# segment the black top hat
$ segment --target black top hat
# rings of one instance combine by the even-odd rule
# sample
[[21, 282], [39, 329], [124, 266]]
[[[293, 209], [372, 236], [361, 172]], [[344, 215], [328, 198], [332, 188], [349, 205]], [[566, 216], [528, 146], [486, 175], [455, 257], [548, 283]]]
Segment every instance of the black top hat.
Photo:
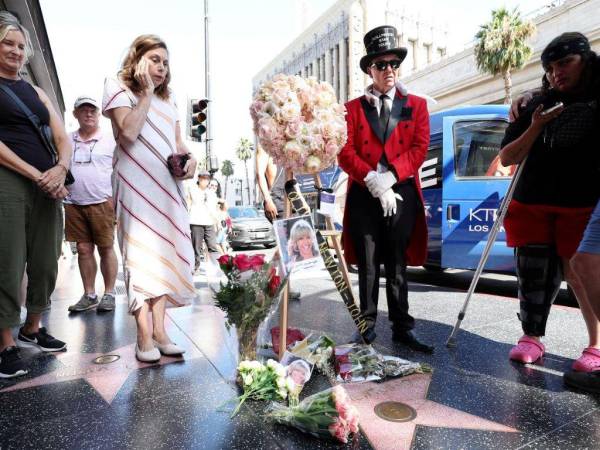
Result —
[[373, 59], [386, 54], [395, 54], [402, 62], [405, 58], [407, 53], [407, 48], [397, 46], [397, 31], [395, 27], [386, 25], [384, 26], [376, 27], [364, 35], [364, 44], [366, 48], [367, 54], [360, 59], [360, 67], [364, 73], [368, 73], [367, 69]]

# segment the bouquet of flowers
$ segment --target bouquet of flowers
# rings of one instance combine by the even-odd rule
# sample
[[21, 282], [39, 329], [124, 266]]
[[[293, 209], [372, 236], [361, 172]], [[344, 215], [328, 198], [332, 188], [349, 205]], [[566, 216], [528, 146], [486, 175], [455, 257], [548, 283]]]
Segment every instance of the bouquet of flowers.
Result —
[[269, 359], [265, 365], [257, 361], [242, 361], [238, 367], [238, 380], [244, 391], [242, 395], [237, 398], [237, 405], [232, 413], [231, 417], [236, 415], [244, 402], [249, 399], [256, 400], [285, 400], [289, 393], [296, 391], [293, 382], [286, 375], [286, 369], [276, 361]]
[[334, 352], [337, 380], [341, 382], [352, 382], [375, 381], [390, 377], [406, 376], [415, 373], [423, 373], [431, 371], [430, 367], [426, 365], [402, 359], [397, 357], [379, 354], [371, 345], [355, 344], [348, 344], [335, 347]]
[[319, 82], [314, 76], [307, 79], [292, 75], [277, 74], [273, 79], [262, 84], [258, 90], [250, 107], [250, 112], [254, 125], [254, 131], [261, 145], [277, 164], [299, 173], [315, 173], [329, 167], [347, 140], [347, 128], [344, 117], [345, 113], [344, 105], [337, 104], [333, 87], [328, 82]]
[[297, 405], [288, 407], [274, 403], [271, 408], [268, 417], [278, 423], [291, 426], [317, 437], [336, 439], [344, 443], [348, 442], [349, 435], [358, 432], [358, 412], [352, 404], [345, 390], [340, 386], [336, 386], [308, 397]]
[[226, 284], [220, 283], [220, 289], [214, 293], [215, 304], [226, 313], [226, 327], [234, 325], [237, 330], [241, 359], [255, 359], [256, 353], [256, 340], [258, 327], [268, 314], [272, 305], [279, 295], [283, 285], [272, 264], [265, 262], [264, 255], [254, 255], [250, 256], [242, 254], [237, 256], [225, 255], [221, 256], [218, 260], [220, 266], [227, 278]]
[[320, 372], [331, 378], [335, 377], [332, 364], [333, 348], [335, 347], [335, 343], [332, 339], [325, 335], [321, 335], [309, 334], [305, 339], [297, 343], [290, 351], [293, 355], [303, 358], [310, 363], [315, 365]]

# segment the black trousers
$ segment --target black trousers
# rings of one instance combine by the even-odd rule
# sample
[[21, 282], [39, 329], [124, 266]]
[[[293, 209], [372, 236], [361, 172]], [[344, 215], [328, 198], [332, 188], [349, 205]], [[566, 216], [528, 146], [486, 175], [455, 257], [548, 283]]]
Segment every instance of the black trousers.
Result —
[[203, 252], [203, 245], [205, 241], [207, 248], [210, 253], [218, 253], [219, 251], [216, 245], [216, 234], [214, 225], [190, 225], [191, 231], [192, 243], [194, 248], [195, 258], [195, 268], [198, 268], [200, 263], [200, 257]]
[[347, 203], [350, 233], [358, 261], [360, 306], [363, 316], [370, 326], [374, 326], [376, 321], [379, 290], [380, 266], [383, 262], [385, 270], [387, 303], [393, 330], [404, 331], [414, 328], [414, 319], [408, 312], [408, 288], [406, 278], [406, 250], [415, 225], [417, 211], [422, 207], [413, 179], [393, 187], [394, 191], [402, 196], [403, 201], [397, 200], [397, 210], [395, 216], [384, 218], [380, 200], [371, 196], [367, 188], [355, 183], [349, 189]]

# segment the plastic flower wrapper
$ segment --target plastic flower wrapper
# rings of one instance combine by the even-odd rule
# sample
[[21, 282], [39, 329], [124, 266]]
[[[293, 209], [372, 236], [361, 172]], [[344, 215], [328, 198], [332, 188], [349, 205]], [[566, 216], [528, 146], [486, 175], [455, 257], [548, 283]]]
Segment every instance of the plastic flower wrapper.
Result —
[[332, 379], [336, 376], [333, 366], [333, 349], [336, 343], [326, 335], [320, 335], [311, 333], [303, 340], [297, 343], [290, 351], [293, 354], [304, 359], [310, 363], [315, 365], [320, 372]]
[[310, 380], [313, 370], [314, 365], [306, 360], [295, 355], [288, 351], [285, 351], [281, 359], [280, 363], [285, 366], [288, 384], [289, 400], [290, 407], [291, 406], [298, 404], [299, 396], [306, 383]]
[[215, 305], [226, 313], [226, 327], [235, 326], [237, 331], [239, 352], [242, 359], [256, 359], [257, 335], [258, 328], [272, 309], [272, 304], [276, 302], [286, 281], [279, 278], [273, 262], [265, 262], [264, 255], [254, 255], [250, 256], [243, 254], [237, 256], [227, 255], [221, 256], [218, 260], [221, 269], [227, 277], [227, 283], [220, 283], [219, 289], [214, 292]]
[[297, 405], [287, 407], [277, 403], [272, 404], [268, 417], [275, 422], [293, 427], [317, 437], [337, 440], [343, 443], [347, 443], [350, 435], [358, 432], [359, 420], [358, 412], [351, 402], [346, 392], [342, 386], [335, 387], [322, 391], [306, 398]]
[[423, 373], [432, 371], [429, 366], [395, 357], [381, 354], [375, 350], [372, 346], [361, 344], [348, 344], [335, 347], [334, 352], [335, 364], [335, 368], [337, 375], [337, 381], [344, 382], [359, 382], [380, 380], [389, 377], [393, 377], [406, 376], [415, 373]]
[[238, 366], [238, 382], [243, 389], [244, 393], [237, 398], [237, 407], [232, 411], [231, 417], [235, 416], [243, 404], [247, 400], [285, 400], [293, 386], [289, 386], [287, 382], [286, 369], [280, 364], [270, 358], [265, 365], [257, 361], [242, 361]]

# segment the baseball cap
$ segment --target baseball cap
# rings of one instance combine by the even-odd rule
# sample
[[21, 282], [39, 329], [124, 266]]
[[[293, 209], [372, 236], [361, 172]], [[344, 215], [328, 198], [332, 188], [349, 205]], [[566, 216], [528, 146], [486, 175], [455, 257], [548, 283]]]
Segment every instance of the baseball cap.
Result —
[[80, 96], [75, 100], [74, 107], [76, 109], [84, 104], [88, 104], [96, 108], [99, 108], [99, 105], [97, 101], [93, 98], [89, 96]]

